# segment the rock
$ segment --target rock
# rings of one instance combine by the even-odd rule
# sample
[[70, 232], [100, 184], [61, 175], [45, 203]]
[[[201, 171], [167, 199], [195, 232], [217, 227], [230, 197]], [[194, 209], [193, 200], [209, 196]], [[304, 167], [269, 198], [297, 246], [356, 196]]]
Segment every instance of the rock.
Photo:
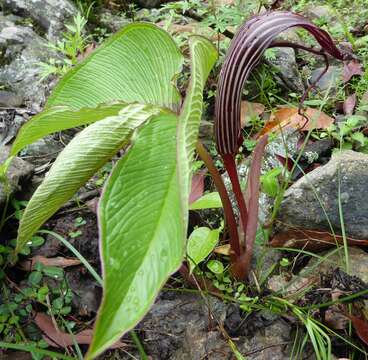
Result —
[[24, 124], [25, 120], [22, 116], [18, 115], [14, 109], [9, 109], [0, 111], [0, 147], [3, 145], [7, 145], [16, 135], [20, 127]]
[[23, 97], [12, 92], [8, 91], [1, 91], [0, 89], [0, 105], [1, 107], [10, 108], [20, 107], [23, 103]]
[[[330, 66], [328, 70], [318, 82], [316, 85], [319, 90], [323, 91], [330, 90], [330, 93], [335, 93], [337, 89], [339, 83], [342, 77], [342, 68], [339, 66], [333, 65], [335, 66]], [[317, 80], [318, 76], [323, 72], [325, 68], [321, 67], [316, 69], [312, 71], [311, 76], [310, 82], [313, 83]]]
[[324, 19], [329, 20], [334, 19], [335, 17], [333, 13], [333, 9], [328, 5], [319, 5], [317, 6], [313, 4], [313, 5], [307, 7], [304, 11], [305, 16], [312, 20], [324, 18]]
[[[296, 294], [302, 289], [306, 289], [314, 285], [318, 288], [329, 288], [333, 289], [337, 288], [343, 291], [351, 291], [356, 292], [366, 289], [368, 282], [368, 274], [366, 270], [368, 265], [368, 253], [361, 249], [356, 247], [349, 247], [348, 251], [349, 257], [349, 265], [352, 272], [353, 276], [350, 276], [345, 273], [344, 254], [344, 249], [334, 250], [321, 253], [321, 256], [325, 258], [325, 262], [313, 257], [303, 269], [300, 274], [286, 277], [282, 275], [274, 275], [268, 279], [268, 288], [275, 292], [280, 292], [284, 295], [291, 297]], [[322, 283], [322, 281], [327, 281], [327, 283]]]
[[278, 78], [278, 82], [287, 89], [300, 93], [304, 93], [304, 87], [296, 62], [295, 53], [292, 48], [275, 48], [276, 54], [275, 59], [268, 59], [267, 62], [269, 64], [276, 70], [276, 77]]
[[0, 62], [3, 66], [0, 72], [0, 84], [8, 91], [17, 95], [16, 100], [13, 96], [12, 102], [20, 103], [20, 98], [32, 110], [36, 112], [40, 111], [45, 100], [47, 89], [47, 85], [40, 83], [40, 63], [45, 61], [53, 55], [50, 50], [46, 47], [47, 42], [33, 31], [31, 27], [15, 25], [12, 21], [13, 17], [6, 17], [0, 18]]
[[[290, 350], [287, 344], [293, 341], [290, 326], [282, 319], [279, 318], [268, 326], [258, 329], [253, 333], [251, 338], [241, 338], [238, 345], [239, 350], [243, 355], [249, 354], [249, 359], [256, 360], [286, 360], [290, 359]], [[275, 344], [276, 346], [269, 347], [270, 344]]]
[[[33, 166], [27, 162], [18, 157], [15, 157], [12, 162], [9, 168], [7, 173], [7, 177], [9, 184], [9, 194], [13, 194], [21, 189], [21, 183], [26, 180], [30, 178], [33, 172]], [[0, 213], [2, 213], [3, 207], [7, 197], [7, 193], [4, 185], [1, 181], [0, 183]], [[8, 157], [10, 152], [10, 146], [2, 146], [0, 149], [0, 164], [4, 163]]]
[[[141, 336], [146, 353], [154, 359], [187, 360], [185, 359], [198, 360], [207, 358], [216, 360], [233, 359], [234, 355], [225, 335], [221, 328], [225, 328], [226, 333], [231, 337], [242, 355], [255, 352], [250, 359], [289, 359], [290, 351], [287, 344], [292, 342], [291, 328], [289, 324], [278, 316], [269, 312], [263, 311], [246, 316], [236, 304], [227, 304], [217, 298], [176, 292], [162, 292], [150, 311], [136, 329]], [[269, 344], [277, 344], [276, 347], [269, 348]]]
[[88, 274], [83, 274], [83, 268], [78, 268], [74, 267], [66, 270], [65, 275], [68, 284], [70, 288], [73, 292], [73, 297], [72, 304], [79, 316], [92, 316], [96, 314], [101, 300], [102, 293], [102, 289], [98, 283]]
[[[367, 270], [368, 266], [368, 253], [360, 248], [354, 247], [349, 247], [348, 251], [349, 257], [349, 265], [353, 275], [361, 280], [368, 285], [368, 274]], [[324, 273], [325, 274], [337, 268], [337, 267], [344, 271], [345, 271], [344, 258], [344, 252], [342, 248], [338, 251], [334, 250], [322, 254], [327, 260], [319, 264], [318, 265], [318, 274]], [[318, 259], [312, 258], [308, 264], [304, 269], [306, 271], [312, 272], [317, 266]]]
[[[284, 231], [288, 227], [326, 231], [331, 232], [329, 222], [321, 206], [322, 203], [332, 226], [336, 232], [342, 231], [339, 212], [338, 195], [339, 169], [340, 167], [341, 189], [341, 203], [346, 233], [348, 237], [359, 239], [368, 239], [368, 193], [366, 189], [366, 177], [368, 170], [368, 155], [348, 150], [334, 155], [326, 165], [321, 166], [310, 172], [293, 184], [285, 193], [278, 215], [279, 229]], [[315, 197], [315, 191], [320, 200]]]
[[136, 0], [137, 4], [142, 7], [145, 8], [153, 8], [158, 7], [163, 4], [172, 0]]
[[77, 13], [77, 10], [71, 1], [67, 0], [3, 0], [3, 11], [9, 11], [23, 17], [29, 17], [35, 21], [40, 27], [44, 29], [47, 34], [48, 39], [51, 41], [55, 41], [60, 35], [60, 34], [64, 29], [64, 24]]
[[99, 23], [105, 27], [105, 28], [114, 33], [118, 31], [124, 26], [130, 23], [132, 21], [130, 21], [125, 17], [121, 14], [118, 15], [113, 13], [107, 9], [103, 9], [99, 15]]
[[[169, 360], [182, 360], [187, 359], [198, 360], [202, 358], [209, 352], [216, 349], [220, 349], [229, 355], [231, 351], [226, 342], [219, 334], [217, 330], [217, 321], [223, 322], [226, 315], [226, 304], [216, 298], [210, 297], [206, 297], [206, 301], [200, 296], [190, 294], [178, 293], [162, 293], [148, 314], [136, 328], [143, 334], [145, 351], [154, 359]], [[215, 319], [211, 319], [207, 305], [207, 298], [212, 313], [214, 314]], [[213, 352], [213, 359], [221, 359]]]
[[37, 164], [41, 161], [41, 163], [45, 163], [45, 161], [55, 159], [62, 150], [64, 148], [63, 144], [59, 141], [54, 139], [52, 135], [44, 137], [33, 143], [27, 146], [22, 152], [24, 154], [28, 157], [30, 162]]

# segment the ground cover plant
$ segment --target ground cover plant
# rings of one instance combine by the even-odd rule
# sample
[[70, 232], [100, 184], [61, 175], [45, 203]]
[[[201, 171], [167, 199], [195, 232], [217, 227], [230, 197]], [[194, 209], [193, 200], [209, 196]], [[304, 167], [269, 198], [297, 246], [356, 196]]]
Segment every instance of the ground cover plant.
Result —
[[[276, 314], [289, 313], [305, 326], [306, 333], [292, 352], [297, 358], [309, 342], [318, 359], [330, 359], [332, 352], [330, 336], [339, 336], [313, 317], [313, 305], [300, 306], [278, 293], [263, 294], [264, 283], [277, 266], [288, 268], [291, 261], [286, 257], [272, 266], [267, 274], [256, 280], [257, 295], [248, 286], [255, 274], [250, 272], [255, 240], [260, 231], [258, 219], [260, 189], [276, 198], [273, 216], [278, 210], [277, 202], [290, 182], [299, 159], [280, 158], [280, 167], [261, 176], [262, 159], [271, 131], [265, 126], [261, 131], [250, 147], [251, 160], [246, 187], [238, 177], [237, 161], [244, 145], [241, 114], [244, 84], [268, 47], [285, 47], [308, 51], [325, 59], [328, 55], [340, 61], [353, 59], [351, 53], [341, 51], [327, 32], [302, 16], [286, 11], [270, 11], [246, 21], [235, 34], [223, 61], [214, 102], [215, 136], [217, 164], [199, 140], [199, 127], [205, 105], [204, 96], [211, 98], [206, 83], [222, 49], [203, 36], [190, 36], [187, 44], [190, 55], [187, 61], [171, 36], [156, 25], [139, 22], [127, 25], [80, 63], [75, 60], [51, 94], [43, 111], [22, 126], [12, 146], [9, 159], [1, 166], [2, 179], [7, 187], [6, 173], [12, 161], [22, 149], [46, 135], [77, 127], [82, 128], [59, 155], [28, 203], [13, 203], [20, 223], [16, 243], [0, 251], [5, 275], [8, 268], [16, 264], [23, 255], [44, 242], [36, 233], [84, 185], [113, 159], [114, 166], [104, 186], [98, 208], [102, 279], [74, 248], [70, 249], [102, 285], [104, 293], [95, 324], [93, 337], [85, 358], [92, 359], [117, 343], [122, 335], [132, 330], [147, 312], [170, 275], [179, 270], [188, 283], [230, 302], [240, 303], [242, 311], [250, 313], [266, 309]], [[28, 279], [28, 291], [9, 308], [1, 308], [0, 332], [19, 323], [19, 315], [33, 314], [28, 300], [33, 297], [62, 319], [71, 312], [71, 294], [64, 282], [51, 294], [49, 287], [41, 286], [43, 277], [63, 278], [63, 272], [54, 267], [40, 264], [35, 266]], [[347, 122], [337, 128], [331, 127], [312, 134], [315, 138], [332, 137], [342, 148], [343, 142], [365, 147], [364, 119], [351, 113]], [[195, 227], [188, 238], [189, 210], [220, 208], [224, 209], [224, 221], [214, 227]], [[322, 49], [275, 39], [279, 34], [293, 27], [301, 27], [311, 33]], [[311, 136], [314, 121], [310, 109], [303, 110], [302, 105], [309, 91], [328, 69], [328, 62], [326, 68], [304, 93], [297, 96], [300, 106], [293, 116], [299, 116], [299, 129], [310, 126], [307, 137]], [[203, 175], [194, 172], [204, 164], [210, 174], [218, 192], [193, 197], [193, 185], [197, 178], [203, 182]], [[229, 237], [229, 244], [224, 251], [230, 260], [224, 263], [212, 258], [203, 265], [199, 266], [214, 250], [222, 234]], [[360, 339], [366, 343], [366, 325], [362, 319], [345, 309], [345, 314], [352, 322]], [[190, 68], [190, 83], [179, 93], [177, 80], [181, 75], [184, 63]], [[56, 354], [40, 350], [45, 344], [41, 342], [29, 347], [34, 357]], [[332, 305], [364, 296], [367, 290], [358, 290], [350, 296], [332, 301]], [[71, 238], [80, 236], [85, 220], [80, 217], [75, 220], [75, 231], [69, 233]], [[232, 193], [224, 184], [219, 170], [228, 174], [232, 187]], [[214, 15], [209, 25], [217, 31], [225, 32]], [[228, 344], [238, 359], [242, 356], [230, 338]], [[68, 321], [62, 324], [65, 333], [71, 332], [74, 322]], [[175, 11], [188, 11], [180, 4], [170, 4]], [[136, 341], [142, 358], [146, 357], [140, 343]], [[364, 353], [359, 345], [350, 344], [357, 352]], [[7, 219], [3, 214], [0, 228], [4, 226]], [[58, 234], [47, 232], [67, 244]], [[303, 249], [298, 254], [314, 255]], [[233, 192], [236, 206], [230, 201]], [[77, 345], [77, 356], [83, 356]], [[194, 162], [196, 154], [201, 161]]]

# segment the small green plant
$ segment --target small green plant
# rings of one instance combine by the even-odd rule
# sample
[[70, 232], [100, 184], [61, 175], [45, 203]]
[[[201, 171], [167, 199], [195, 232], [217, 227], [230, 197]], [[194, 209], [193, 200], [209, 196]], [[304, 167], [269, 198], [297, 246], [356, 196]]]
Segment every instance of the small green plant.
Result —
[[337, 141], [337, 146], [336, 150], [340, 152], [340, 149], [350, 150], [354, 149], [354, 150], [367, 153], [368, 149], [368, 139], [361, 130], [362, 127], [367, 125], [367, 117], [360, 115], [351, 115], [341, 122], [337, 124], [333, 124], [328, 128], [324, 131], [319, 133], [318, 136], [320, 138], [324, 138], [329, 137]]
[[39, 64], [41, 71], [41, 81], [51, 75], [57, 75], [62, 76], [72, 67], [78, 63], [78, 58], [84, 51], [88, 44], [90, 36], [84, 34], [87, 21], [79, 12], [73, 19], [73, 23], [65, 25], [68, 31], [63, 34], [63, 38], [55, 43], [48, 43], [47, 47], [55, 52], [56, 57], [49, 59], [47, 63], [41, 63]]

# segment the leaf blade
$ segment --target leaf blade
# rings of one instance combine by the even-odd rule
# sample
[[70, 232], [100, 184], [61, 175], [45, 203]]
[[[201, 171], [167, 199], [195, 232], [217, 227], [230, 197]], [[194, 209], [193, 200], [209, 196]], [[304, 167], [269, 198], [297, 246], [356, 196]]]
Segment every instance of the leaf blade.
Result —
[[19, 226], [16, 251], [18, 253], [24, 245], [46, 220], [58, 210], [61, 205], [71, 198], [78, 189], [123, 146], [127, 143], [134, 130], [152, 116], [161, 111], [154, 107], [136, 104], [128, 106], [120, 111], [118, 116], [99, 121], [91, 125], [76, 136], [60, 154], [42, 183], [35, 192], [27, 206]]
[[206, 227], [199, 227], [193, 231], [189, 237], [187, 245], [187, 255], [190, 267], [190, 273], [192, 273], [195, 267], [201, 262], [212, 252], [216, 245], [218, 241], [219, 237], [219, 229], [212, 230]]
[[83, 108], [79, 110], [74, 110], [64, 106], [57, 106], [47, 109], [41, 113], [33, 117], [22, 126], [13, 144], [10, 155], [15, 156], [21, 149], [39, 139], [49, 134], [75, 127], [89, 124], [110, 116], [116, 116], [123, 107], [128, 105], [125, 103], [117, 103], [115, 104], [102, 104], [94, 108]]
[[199, 128], [203, 109], [203, 90], [209, 74], [217, 59], [218, 54], [216, 49], [211, 42], [204, 38], [199, 36], [192, 36], [189, 43], [191, 54], [191, 81], [183, 107], [179, 119], [177, 134], [177, 151], [178, 173], [178, 179], [181, 190], [181, 196], [182, 212], [185, 224], [188, 222], [188, 203], [192, 174], [191, 167], [193, 159], [195, 147], [197, 141]]
[[99, 104], [117, 100], [130, 103], [135, 102], [162, 106], [176, 111], [180, 101], [180, 95], [173, 83], [174, 77], [179, 73], [183, 61], [183, 57], [172, 38], [166, 32], [155, 25], [146, 23], [134, 23], [126, 26], [107, 41], [80, 64], [71, 70], [58, 84], [48, 100], [46, 106], [47, 108], [57, 105], [67, 105], [74, 109], [85, 107], [94, 107]]
[[[115, 167], [106, 186], [100, 203], [99, 214], [101, 245], [101, 256], [103, 260], [104, 282], [104, 295], [95, 327], [94, 340], [87, 355], [88, 359], [94, 358], [139, 321], [148, 310], [161, 287], [165, 282], [170, 273], [174, 272], [180, 265], [184, 255], [183, 227], [176, 170], [175, 137], [177, 121], [176, 115], [153, 119], [140, 130], [134, 145]], [[164, 167], [161, 158], [166, 158]], [[149, 197], [147, 189], [151, 190]]]

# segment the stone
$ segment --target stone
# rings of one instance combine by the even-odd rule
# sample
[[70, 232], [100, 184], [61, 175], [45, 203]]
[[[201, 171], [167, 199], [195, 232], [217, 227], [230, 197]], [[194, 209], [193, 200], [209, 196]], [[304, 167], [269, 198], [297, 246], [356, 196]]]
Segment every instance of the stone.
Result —
[[31, 27], [16, 25], [13, 16], [5, 17], [0, 17], [0, 63], [2, 66], [0, 73], [0, 85], [7, 91], [16, 95], [11, 97], [7, 96], [6, 102], [11, 101], [13, 105], [25, 104], [28, 108], [34, 112], [39, 112], [44, 104], [48, 91], [48, 85], [40, 82], [40, 63], [45, 62], [54, 55], [47, 47], [47, 41], [37, 34]]
[[312, 5], [307, 7], [304, 11], [305, 16], [312, 20], [324, 18], [324, 19], [329, 20], [333, 19], [336, 17], [333, 13], [333, 9], [328, 5], [320, 5], [316, 6], [315, 4]]
[[[7, 145], [16, 135], [19, 129], [25, 122], [24, 117], [17, 114], [14, 109], [9, 109], [0, 111], [0, 147], [3, 145]], [[1, 94], [0, 97], [1, 100]]]
[[[290, 351], [293, 338], [291, 325], [277, 315], [264, 311], [247, 315], [240, 310], [239, 305], [225, 303], [221, 300], [207, 295], [203, 296], [178, 292], [161, 292], [151, 310], [136, 328], [147, 354], [154, 359], [169, 360], [198, 360], [207, 358], [216, 360], [231, 359], [235, 358], [234, 353], [229, 344], [227, 335], [231, 337], [239, 351], [242, 355], [251, 354], [251, 359], [276, 359], [283, 360], [289, 359]], [[269, 349], [270, 344], [277, 345]]]
[[[290, 278], [289, 274], [286, 276], [282, 275], [273, 275], [268, 280], [268, 288], [275, 292], [280, 292], [286, 296], [292, 297], [303, 289], [308, 289], [314, 285], [318, 288], [325, 287], [321, 282], [322, 279], [327, 279], [332, 273], [332, 279], [327, 287], [338, 288], [341, 290], [360, 291], [365, 288], [368, 283], [368, 274], [367, 270], [368, 262], [368, 253], [357, 247], [349, 247], [348, 251], [349, 265], [351, 270], [352, 276], [345, 274], [345, 259], [344, 250], [342, 247], [338, 250], [333, 250], [324, 252], [319, 255], [326, 260], [322, 261], [314, 257], [311, 258], [308, 263], [298, 275], [294, 275]], [[334, 273], [338, 268], [339, 272], [336, 277], [343, 281], [336, 281], [333, 276]], [[343, 286], [348, 286], [350, 289], [344, 289]], [[347, 279], [344, 282], [344, 276]]]
[[48, 135], [27, 146], [22, 152], [28, 157], [30, 162], [37, 164], [41, 161], [42, 164], [46, 161], [54, 160], [62, 150], [64, 148], [63, 144], [59, 141], [54, 139], [52, 135]]
[[13, 108], [20, 107], [23, 103], [23, 97], [12, 92], [8, 91], [4, 91], [0, 90], [0, 106], [2, 107], [9, 108]]
[[275, 75], [278, 81], [281, 85], [287, 89], [300, 93], [304, 93], [304, 87], [302, 79], [297, 66], [295, 55], [295, 51], [291, 48], [275, 48], [276, 53], [276, 57], [273, 59], [266, 59], [267, 63], [271, 65], [276, 71]]
[[[8, 193], [11, 195], [21, 189], [21, 184], [32, 176], [34, 168], [31, 164], [18, 157], [15, 157], [12, 162], [8, 170], [7, 175], [8, 182], [9, 188], [7, 193], [4, 183], [0, 182], [0, 213], [2, 213], [3, 207], [5, 203]], [[10, 151], [10, 146], [2, 146], [0, 149], [0, 164], [3, 164], [7, 159], [9, 155]]]
[[114, 33], [118, 31], [124, 26], [130, 23], [132, 21], [130, 21], [125, 17], [121, 14], [115, 14], [111, 12], [111, 11], [107, 9], [104, 9], [100, 12], [99, 17], [99, 23], [105, 27], [105, 28]]
[[[342, 78], [342, 69], [340, 66], [332, 65], [334, 66], [330, 66], [326, 73], [322, 77], [315, 86], [322, 92], [330, 89], [330, 93], [335, 93], [340, 82]], [[315, 83], [318, 77], [323, 72], [325, 68], [323, 66], [312, 71], [310, 81], [310, 83]]]
[[55, 41], [60, 35], [64, 28], [65, 23], [77, 14], [77, 9], [71, 1], [67, 0], [3, 0], [3, 10], [11, 12], [14, 14], [24, 17], [29, 17], [37, 23], [47, 34], [48, 40]]
[[83, 274], [80, 268], [71, 267], [65, 271], [65, 275], [68, 285], [73, 292], [72, 304], [79, 316], [91, 316], [96, 314], [98, 310], [100, 303], [102, 295], [102, 289], [100, 285], [88, 274]]
[[158, 7], [163, 4], [170, 1], [171, 0], [138, 0], [136, 1], [139, 6], [145, 8], [154, 8]]
[[[318, 265], [318, 273], [323, 273], [325, 274], [333, 270], [338, 267], [345, 272], [344, 256], [344, 252], [342, 247], [339, 251], [333, 250], [330, 252], [326, 252], [321, 255], [327, 258], [326, 260], [319, 264], [317, 264], [318, 259], [312, 258], [308, 264], [304, 269], [304, 271], [313, 270]], [[352, 271], [352, 274], [360, 279], [365, 283], [368, 284], [368, 253], [362, 249], [355, 247], [349, 247], [348, 252], [349, 262], [349, 266]]]
[[366, 176], [368, 172], [368, 155], [349, 150], [334, 154], [328, 163], [313, 170], [294, 183], [285, 193], [278, 215], [278, 229], [284, 231], [287, 227], [326, 231], [331, 232], [329, 222], [337, 233], [341, 232], [341, 224], [339, 210], [339, 200], [338, 191], [339, 177], [341, 182], [341, 203], [346, 235], [357, 239], [368, 239], [368, 197]]
[[[269, 325], [255, 331], [249, 339], [249, 337], [241, 338], [238, 344], [238, 348], [241, 353], [245, 355], [249, 354], [249, 359], [256, 360], [290, 360], [290, 351], [288, 344], [293, 341], [290, 325], [284, 320], [278, 319]], [[270, 347], [269, 344], [274, 344], [275, 346]]]
[[[182, 293], [163, 292], [159, 297], [147, 315], [136, 328], [143, 336], [144, 346], [147, 353], [155, 359], [168, 360], [182, 360], [187, 359], [198, 360], [202, 358], [209, 352], [216, 349], [220, 349], [229, 355], [231, 351], [226, 342], [220, 335], [217, 329], [217, 321], [223, 322], [225, 318], [227, 305], [215, 298], [211, 297], [202, 298], [201, 296]], [[210, 317], [208, 308], [210, 308], [214, 318]], [[221, 359], [221, 357], [215, 357], [215, 351], [213, 359]]]

